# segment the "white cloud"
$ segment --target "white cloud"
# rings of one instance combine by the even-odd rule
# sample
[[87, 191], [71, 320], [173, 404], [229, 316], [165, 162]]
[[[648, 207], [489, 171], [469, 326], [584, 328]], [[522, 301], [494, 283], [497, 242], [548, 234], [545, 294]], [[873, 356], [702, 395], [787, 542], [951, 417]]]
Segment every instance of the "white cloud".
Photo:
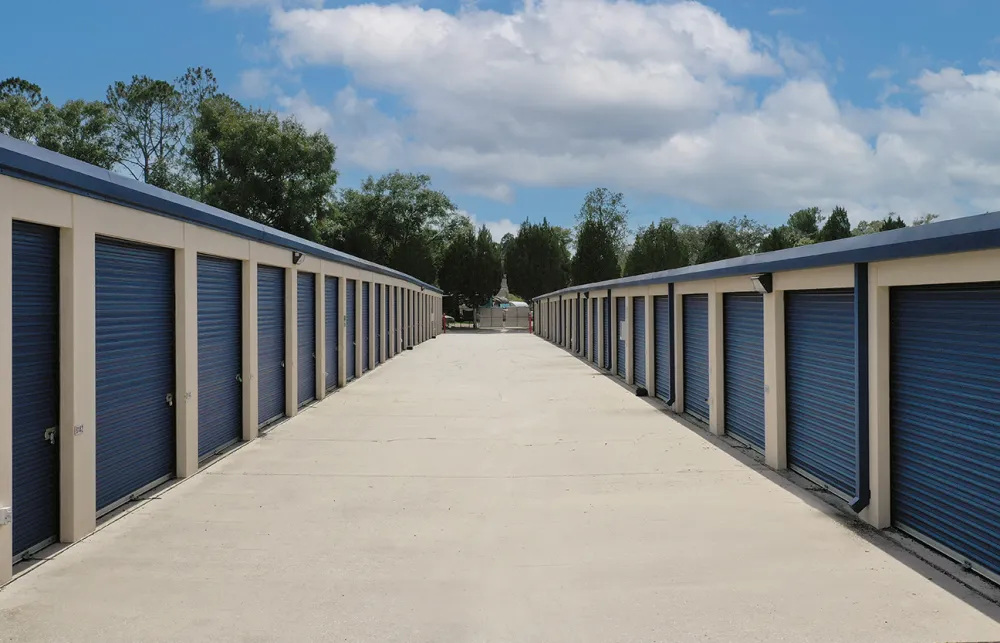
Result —
[[796, 8], [784, 7], [781, 7], [772, 9], [767, 13], [771, 16], [783, 16], [800, 15], [805, 13], [805, 9], [800, 7]]
[[[414, 6], [365, 4], [335, 9], [273, 11], [271, 20], [277, 54], [291, 67], [310, 65], [346, 68], [354, 80], [329, 108], [313, 106], [304, 95], [286, 99], [285, 108], [329, 130], [339, 148], [338, 157], [375, 171], [414, 166], [447, 175], [470, 192], [509, 203], [517, 186], [558, 187], [604, 185], [681, 198], [709, 207], [789, 211], [805, 205], [846, 205], [855, 217], [893, 210], [903, 214], [928, 212], [957, 213], [998, 201], [1000, 161], [1000, 73], [989, 70], [973, 74], [956, 69], [926, 70], [907, 84], [920, 106], [913, 112], [888, 105], [864, 110], [834, 98], [822, 76], [831, 71], [818, 47], [781, 38], [770, 44], [728, 24], [720, 14], [698, 3], [647, 4], [626, 0], [535, 0], [514, 13], [483, 12], [470, 4], [456, 15]], [[368, 93], [369, 89], [397, 96], [406, 111], [390, 117]], [[753, 90], [762, 78], [772, 87], [760, 96]], [[883, 90], [883, 100], [901, 89], [894, 83]], [[887, 80], [889, 71], [874, 70], [871, 78]]]
[[312, 102], [308, 94], [304, 90], [293, 96], [280, 95], [277, 99], [278, 104], [282, 109], [283, 114], [290, 114], [295, 116], [300, 123], [310, 132], [328, 130], [333, 122], [333, 117], [329, 110]]
[[894, 70], [884, 66], [879, 66], [872, 70], [868, 75], [868, 79], [875, 80], [887, 80], [893, 77], [895, 74]]
[[276, 9], [284, 7], [289, 8], [304, 7], [319, 8], [323, 6], [323, 0], [205, 0], [205, 4], [209, 7], [214, 8], [227, 8], [242, 9], [263, 7]]
[[481, 221], [473, 214], [464, 210], [459, 210], [459, 214], [467, 217], [472, 223], [476, 230], [485, 225], [490, 232], [494, 241], [499, 243], [506, 234], [511, 234], [516, 235], [521, 224], [515, 224], [509, 218], [504, 218], [498, 221]]
[[274, 73], [272, 71], [258, 68], [252, 68], [241, 73], [240, 77], [239, 92], [241, 96], [250, 99], [258, 99], [266, 97], [278, 90], [273, 82]]

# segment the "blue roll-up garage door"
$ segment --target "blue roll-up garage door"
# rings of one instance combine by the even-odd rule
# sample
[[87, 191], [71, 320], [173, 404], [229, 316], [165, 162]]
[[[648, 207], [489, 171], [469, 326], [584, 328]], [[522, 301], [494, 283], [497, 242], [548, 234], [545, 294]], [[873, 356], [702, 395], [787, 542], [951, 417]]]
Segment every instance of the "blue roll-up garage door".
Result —
[[243, 395], [242, 386], [242, 312], [242, 266], [241, 261], [203, 255], [198, 255], [198, 454], [200, 460], [213, 455], [242, 438]]
[[623, 378], [626, 376], [626, 334], [625, 330], [626, 316], [626, 297], [616, 297], [616, 304], [615, 330], [616, 340], [616, 371], [618, 375]]
[[654, 301], [654, 344], [655, 396], [666, 402], [670, 402], [670, 342], [671, 332], [670, 305], [668, 296], [655, 296]]
[[175, 470], [176, 437], [175, 424], [175, 331], [174, 250], [98, 238], [95, 245], [96, 306], [96, 507], [101, 515], [132, 497], [170, 478]]
[[726, 293], [724, 297], [724, 318], [723, 322], [724, 346], [724, 415], [726, 432], [748, 443], [754, 448], [763, 451], [765, 431], [764, 404], [764, 355], [763, 296], [756, 293]]
[[362, 330], [362, 373], [367, 372], [370, 368], [370, 341], [371, 337], [370, 320], [370, 282], [362, 282], [361, 308]]
[[786, 292], [786, 430], [789, 467], [846, 496], [853, 496], [855, 490], [856, 444], [854, 322], [853, 290], [839, 290]]
[[598, 361], [598, 355], [599, 343], [598, 339], [599, 319], [599, 298], [593, 296], [591, 306], [591, 326], [592, 330], [591, 347], [591, 362], [596, 364]]
[[357, 284], [356, 280], [348, 279], [346, 283], [345, 296], [345, 301], [346, 347], [347, 351], [346, 362], [346, 380], [350, 381], [356, 378], [356, 361], [357, 353], [356, 330], [356, 290]]
[[565, 333], [565, 305], [562, 298], [560, 296], [558, 307], [559, 305], [559, 317], [558, 340], [559, 345], [564, 345]]
[[340, 317], [339, 294], [339, 277], [326, 276], [325, 281], [325, 367], [326, 378], [325, 382], [327, 392], [337, 387], [339, 376], [339, 336], [338, 321]]
[[382, 330], [383, 323], [382, 306], [382, 286], [379, 284], [375, 284], [375, 337], [376, 341], [375, 350], [375, 365], [381, 364], [382, 358], [382, 339], [383, 335]]
[[633, 350], [633, 381], [636, 386], [646, 387], [646, 348], [645, 325], [645, 297], [633, 297], [633, 330], [632, 334]]
[[298, 391], [297, 400], [300, 407], [314, 400], [316, 396], [316, 335], [315, 274], [300, 272], [297, 276], [297, 361]]
[[57, 540], [59, 529], [59, 467], [57, 437], [59, 418], [59, 231], [55, 228], [14, 221], [12, 245], [12, 343], [13, 553], [15, 561]]
[[684, 411], [703, 421], [708, 422], [710, 418], [709, 403], [708, 302], [708, 298], [705, 294], [683, 295], [683, 377]]
[[402, 344], [400, 326], [400, 308], [401, 304], [398, 287], [393, 287], [394, 293], [393, 298], [394, 302], [393, 311], [393, 321], [394, 327], [393, 340], [396, 344], [393, 350], [397, 352]]
[[603, 334], [603, 367], [607, 370], [611, 369], [611, 297], [602, 297], [603, 305], [603, 326], [602, 330]]
[[285, 272], [282, 268], [260, 265], [258, 269], [258, 423], [261, 428], [285, 416], [285, 348]]
[[583, 312], [583, 300], [578, 296], [576, 302], [576, 310], [575, 314], [576, 320], [575, 347], [575, 353], [581, 353], [582, 348], [585, 344], [586, 337], [584, 328], [582, 310]]
[[[588, 299], [583, 299], [581, 303], [581, 329], [582, 333], [581, 352], [586, 355], [588, 348]], [[589, 332], [592, 336], [592, 331]]]
[[896, 526], [1000, 581], [1000, 400], [996, 395], [1000, 380], [1000, 287], [994, 284], [961, 287], [891, 290], [890, 420], [892, 519]]

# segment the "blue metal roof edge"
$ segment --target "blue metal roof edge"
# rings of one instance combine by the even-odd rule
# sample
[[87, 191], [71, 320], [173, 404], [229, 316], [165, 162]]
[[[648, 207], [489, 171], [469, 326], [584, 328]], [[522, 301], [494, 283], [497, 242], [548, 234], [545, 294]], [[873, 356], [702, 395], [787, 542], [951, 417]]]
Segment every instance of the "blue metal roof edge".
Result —
[[435, 293], [444, 294], [441, 289], [401, 272], [327, 247], [173, 193], [5, 135], [0, 134], [0, 174], [9, 176], [162, 216], [191, 223], [264, 243], [302, 252], [309, 255], [400, 279]]
[[566, 294], [602, 289], [653, 285], [787, 271], [951, 253], [1000, 248], [1000, 211], [883, 232], [766, 253], [745, 256], [733, 259], [570, 287], [535, 297], [533, 301]]

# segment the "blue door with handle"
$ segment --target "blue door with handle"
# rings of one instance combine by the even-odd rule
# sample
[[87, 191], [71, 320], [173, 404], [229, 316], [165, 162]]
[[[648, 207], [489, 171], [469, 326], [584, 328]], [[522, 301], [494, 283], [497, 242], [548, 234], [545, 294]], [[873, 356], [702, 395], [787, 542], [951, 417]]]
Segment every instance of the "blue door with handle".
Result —
[[285, 272], [282, 268], [260, 265], [258, 270], [258, 427], [266, 426], [285, 416], [286, 401], [285, 354], [286, 347], [285, 318]]
[[198, 459], [209, 457], [242, 438], [243, 395], [242, 370], [242, 317], [243, 313], [242, 290], [242, 265], [240, 261], [206, 255], [198, 255]]
[[13, 551], [15, 561], [57, 540], [59, 529], [59, 459], [58, 455], [59, 389], [59, 229], [14, 221], [12, 233], [12, 347]]
[[175, 401], [175, 333], [174, 250], [98, 237], [95, 243], [96, 397], [96, 506], [100, 515], [173, 476], [176, 459]]
[[765, 427], [764, 407], [765, 403], [764, 363], [764, 327], [763, 296], [757, 293], [726, 293], [723, 298], [724, 315], [723, 324], [724, 346], [724, 419], [726, 432], [745, 442], [758, 451], [764, 451]]
[[326, 386], [327, 392], [337, 387], [339, 379], [339, 334], [338, 325], [340, 317], [339, 294], [339, 277], [327, 276], [325, 280], [325, 360]]
[[356, 290], [357, 284], [356, 280], [348, 279], [346, 283], [345, 296], [345, 300], [346, 347], [347, 351], [346, 362], [346, 380], [349, 381], [355, 379], [357, 366], [356, 317]]
[[683, 367], [684, 379], [683, 383], [684, 411], [705, 422], [709, 422], [709, 365], [708, 342], [708, 297], [704, 294], [683, 295]]
[[297, 400], [300, 407], [316, 399], [316, 298], [315, 274], [300, 272], [297, 277], [297, 332], [298, 336], [297, 357], [298, 395]]

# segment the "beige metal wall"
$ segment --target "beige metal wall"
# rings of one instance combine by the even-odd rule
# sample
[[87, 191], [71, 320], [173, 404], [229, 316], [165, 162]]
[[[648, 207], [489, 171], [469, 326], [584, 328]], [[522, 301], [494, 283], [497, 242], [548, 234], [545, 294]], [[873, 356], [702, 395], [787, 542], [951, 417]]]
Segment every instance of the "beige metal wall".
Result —
[[[421, 288], [405, 281], [307, 255], [301, 265], [292, 264], [292, 251], [5, 176], [0, 176], [0, 343], [0, 509], [12, 505], [12, 287], [12, 221], [19, 220], [60, 228], [60, 423], [59, 427], [60, 493], [60, 541], [72, 543], [94, 531], [96, 523], [95, 240], [98, 235], [174, 249], [176, 306], [177, 477], [188, 477], [198, 470], [197, 256], [200, 252], [243, 262], [243, 440], [253, 440], [258, 434], [257, 341], [257, 267], [262, 264], [286, 269], [286, 416], [297, 415], [297, 273], [316, 273], [317, 401], [325, 398], [325, 276], [340, 277], [339, 301], [344, 302], [345, 278], [398, 287], [411, 297], [422, 294], [428, 309], [440, 305], [440, 295], [421, 292]], [[12, 525], [0, 525], [0, 553], [0, 583], [11, 575]], [[340, 386], [345, 385], [346, 333], [342, 316], [338, 321]], [[375, 320], [373, 297], [369, 298], [371, 325], [389, 323], [390, 306], [383, 306], [383, 319]], [[362, 315], [358, 313], [356, 337], [360, 340]], [[432, 324], [420, 319], [425, 338]], [[393, 342], [385, 358], [402, 349]], [[357, 351], [356, 373], [361, 373], [361, 351]]]

